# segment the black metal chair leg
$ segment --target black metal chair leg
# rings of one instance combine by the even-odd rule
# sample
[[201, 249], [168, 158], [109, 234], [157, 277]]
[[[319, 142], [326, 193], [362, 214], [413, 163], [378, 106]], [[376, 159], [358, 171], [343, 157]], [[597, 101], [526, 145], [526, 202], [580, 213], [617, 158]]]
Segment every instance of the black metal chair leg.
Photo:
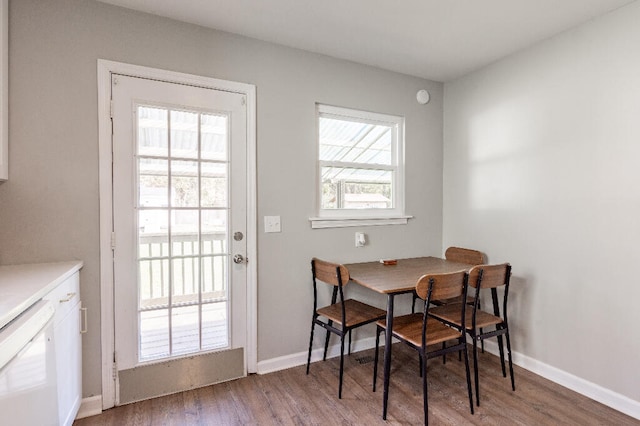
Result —
[[[481, 340], [481, 352], [484, 353], [485, 353], [485, 351], [484, 340]], [[480, 334], [483, 334], [483, 330], [481, 327], [479, 330]]]
[[466, 348], [465, 347], [464, 353], [464, 357], [466, 373], [466, 378], [468, 391], [468, 395], [470, 407], [470, 410], [471, 414], [474, 414], [473, 402], [472, 391], [470, 375], [469, 361], [468, 356], [468, 352]]
[[379, 354], [379, 344], [380, 334], [382, 329], [380, 327], [376, 327], [376, 333], [375, 350], [374, 359], [373, 380], [373, 385], [372, 389], [374, 393], [376, 391], [377, 373]]
[[349, 333], [349, 339], [348, 350], [348, 354], [351, 355], [351, 349], [352, 335], [352, 331], [350, 328]]
[[504, 353], [504, 349], [502, 335], [498, 335], [497, 337], [499, 348], [500, 358], [502, 371], [503, 377], [506, 377], [505, 360]]
[[425, 425], [428, 425], [428, 390], [426, 372], [426, 367], [427, 361], [422, 350], [420, 354], [421, 366], [421, 372], [423, 388], [423, 399], [424, 415], [424, 419]]
[[[446, 353], [443, 353], [442, 358], [443, 356], [443, 364], [446, 364]], [[442, 342], [442, 348], [443, 350], [446, 349], [446, 342]]]
[[308, 356], [306, 372], [307, 376], [309, 374], [310, 362], [312, 349], [312, 345], [314, 336], [315, 320], [315, 316], [313, 321], [312, 319], [311, 327], [310, 340], [309, 345]]
[[476, 405], [478, 406], [480, 405], [479, 390], [479, 378], [478, 367], [477, 340], [475, 334], [473, 337], [473, 349], [474, 371], [474, 376], [476, 395]]
[[[324, 348], [323, 361], [326, 361], [326, 359], [328, 348], [330, 337], [330, 332], [327, 328], [326, 333], [326, 335]], [[329, 320], [328, 323], [328, 324], [330, 327], [333, 323], [333, 321]]]
[[512, 359], [512, 354], [510, 340], [508, 328], [507, 327], [506, 335], [505, 333], [506, 340], [508, 359], [510, 375], [511, 378], [512, 390], [515, 391], [515, 384], [513, 368]]
[[339, 399], [343, 398], [342, 397], [343, 374], [344, 362], [344, 332], [341, 336], [341, 347], [340, 360], [339, 381]]

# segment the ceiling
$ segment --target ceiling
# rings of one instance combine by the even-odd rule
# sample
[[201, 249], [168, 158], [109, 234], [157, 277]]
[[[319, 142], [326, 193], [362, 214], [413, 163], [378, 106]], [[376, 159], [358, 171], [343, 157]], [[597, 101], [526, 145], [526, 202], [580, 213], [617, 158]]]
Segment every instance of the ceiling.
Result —
[[111, 0], [99, 0], [104, 2], [250, 37], [437, 81], [449, 81], [482, 67], [498, 59], [634, 1], [630, 0], [406, 0], [399, 1], [379, 0]]

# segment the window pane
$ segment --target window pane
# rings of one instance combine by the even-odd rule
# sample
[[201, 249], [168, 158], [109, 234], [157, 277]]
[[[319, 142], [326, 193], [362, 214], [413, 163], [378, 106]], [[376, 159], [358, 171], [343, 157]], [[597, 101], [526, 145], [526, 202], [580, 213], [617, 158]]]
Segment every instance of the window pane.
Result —
[[202, 254], [227, 254], [227, 210], [202, 210], [201, 213], [202, 247]]
[[168, 111], [165, 109], [140, 106], [137, 108], [138, 122], [138, 155], [145, 156], [168, 156]]
[[202, 257], [202, 276], [203, 280], [202, 287], [203, 294], [202, 295], [203, 301], [222, 301], [227, 300], [227, 268], [228, 256], [214, 256], [210, 257]]
[[169, 335], [169, 319], [168, 315], [169, 311], [166, 309], [152, 311], [140, 312], [140, 360], [147, 360], [168, 356], [170, 354]]
[[171, 156], [185, 158], [198, 158], [198, 150], [199, 152], [198, 139], [199, 117], [198, 113], [182, 111], [171, 111]]
[[392, 172], [385, 170], [357, 169], [352, 168], [322, 167], [321, 171], [322, 209], [383, 209], [392, 208]]
[[173, 275], [172, 288], [172, 306], [177, 306], [189, 303], [197, 303], [199, 299], [199, 261], [197, 257], [189, 257], [185, 258], [174, 258], [172, 264], [173, 268], [172, 271]]
[[227, 153], [228, 123], [228, 116], [204, 114], [201, 117], [201, 136], [202, 140], [201, 145], [201, 159], [226, 161], [228, 157]]
[[393, 127], [389, 125], [373, 124], [319, 116], [320, 161], [334, 161], [355, 163], [392, 165], [392, 145]]
[[164, 306], [168, 306], [169, 282], [169, 263], [168, 259], [155, 259], [153, 260], [141, 260], [139, 263], [139, 301], [141, 309], [145, 309]]
[[211, 163], [201, 162], [201, 206], [206, 207], [227, 207], [228, 164], [224, 163]]
[[171, 161], [171, 181], [172, 207], [198, 207], [199, 203], [198, 190], [198, 163], [194, 161]]
[[221, 348], [229, 346], [227, 318], [228, 306], [227, 302], [219, 302], [215, 303], [202, 305], [202, 343], [203, 349], [210, 349]]
[[172, 354], [180, 354], [198, 351], [200, 347], [199, 316], [198, 313], [199, 305], [176, 308], [173, 309], [171, 314], [172, 324]]
[[140, 158], [138, 163], [139, 183], [138, 198], [139, 196], [139, 206], [144, 207], [168, 207], [168, 161], [159, 159]]
[[168, 256], [168, 211], [165, 209], [154, 209], [146, 210], [138, 210], [138, 231], [139, 253], [139, 257], [149, 257]]

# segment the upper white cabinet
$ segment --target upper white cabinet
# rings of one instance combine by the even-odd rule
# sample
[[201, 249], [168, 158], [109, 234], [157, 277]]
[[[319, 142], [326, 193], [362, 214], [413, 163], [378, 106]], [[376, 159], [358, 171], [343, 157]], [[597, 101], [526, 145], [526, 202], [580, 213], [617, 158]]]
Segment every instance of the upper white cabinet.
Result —
[[8, 179], [8, 0], [0, 0], [0, 84], [1, 88], [0, 93], [0, 182]]

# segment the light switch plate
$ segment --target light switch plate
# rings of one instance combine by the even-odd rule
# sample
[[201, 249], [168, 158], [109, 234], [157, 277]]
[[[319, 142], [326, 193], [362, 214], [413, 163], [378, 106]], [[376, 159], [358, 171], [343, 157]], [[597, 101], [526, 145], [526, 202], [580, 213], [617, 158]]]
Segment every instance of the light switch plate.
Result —
[[280, 216], [265, 216], [264, 221], [265, 233], [272, 233], [281, 232], [281, 225]]

